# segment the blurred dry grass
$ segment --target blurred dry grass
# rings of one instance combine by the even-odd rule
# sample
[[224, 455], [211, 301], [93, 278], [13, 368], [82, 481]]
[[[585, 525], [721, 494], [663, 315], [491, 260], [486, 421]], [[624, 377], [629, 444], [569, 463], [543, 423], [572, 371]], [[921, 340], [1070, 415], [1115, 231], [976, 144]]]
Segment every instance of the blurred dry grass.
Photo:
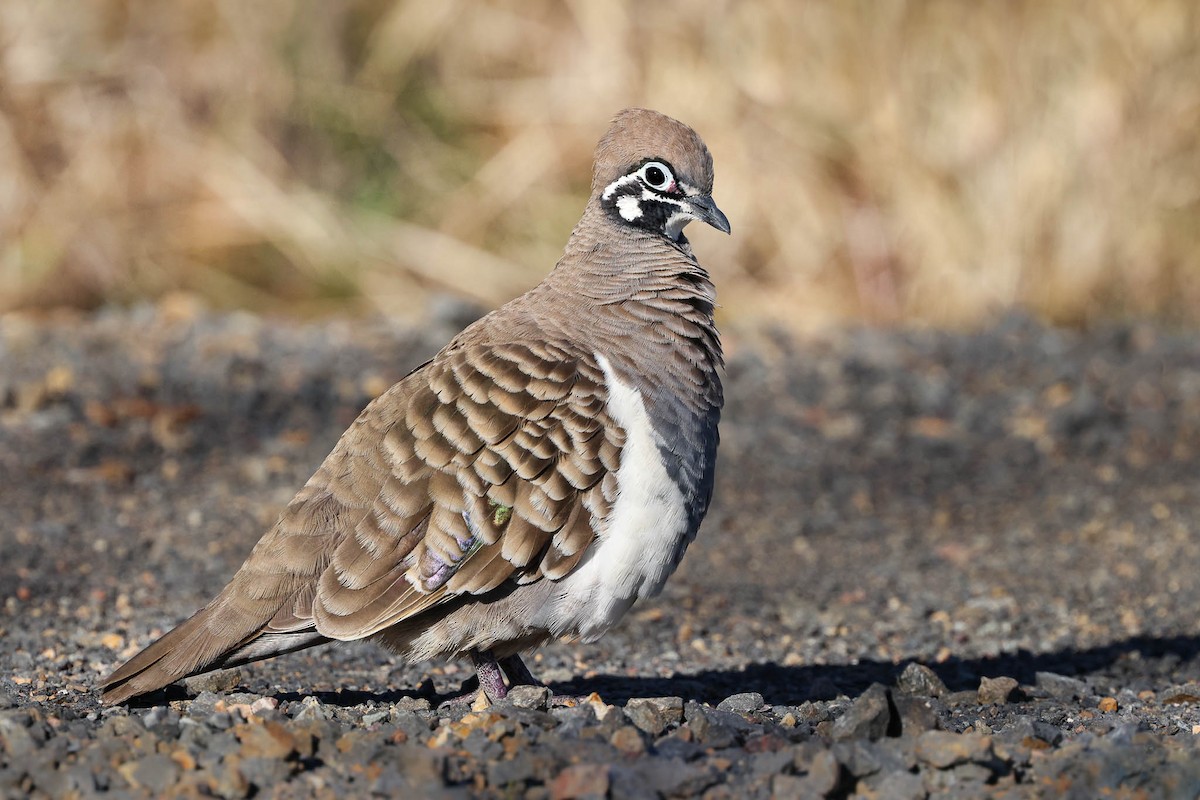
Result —
[[968, 325], [1015, 304], [1067, 324], [1143, 313], [1194, 323], [1200, 306], [1200, 16], [1192, 0], [1104, 3], [847, 1], [667, 2], [343, 0], [184, 0], [7, 0], [0, 10], [0, 308], [132, 301], [180, 289], [218, 305], [309, 313], [348, 308], [418, 316], [432, 292], [452, 291], [492, 305], [536, 282], [555, 260], [587, 193], [591, 147], [615, 109], [634, 104], [658, 108], [693, 124], [717, 157], [717, 198], [736, 235], [692, 234], [718, 281], [727, 322], [777, 320], [800, 329], [851, 319]]

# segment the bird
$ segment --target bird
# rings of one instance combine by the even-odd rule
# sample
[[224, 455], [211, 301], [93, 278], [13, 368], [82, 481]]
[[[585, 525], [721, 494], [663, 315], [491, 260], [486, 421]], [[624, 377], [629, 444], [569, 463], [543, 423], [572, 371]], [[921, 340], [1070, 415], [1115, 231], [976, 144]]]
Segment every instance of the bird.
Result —
[[693, 540], [712, 500], [723, 396], [721, 340], [714, 321], [715, 287], [682, 231], [693, 220], [730, 234], [730, 222], [712, 198], [713, 158], [694, 129], [657, 111], [631, 107], [617, 113], [595, 149], [590, 196], [558, 262], [540, 284], [469, 325], [433, 357], [368, 404], [219, 594], [204, 607], [123, 664], [102, 681], [102, 702], [117, 705], [195, 674], [236, 666], [329, 642], [372, 639], [409, 662], [440, 658], [470, 658], [487, 702], [501, 701], [513, 686], [537, 683], [520, 656], [552, 639], [594, 642], [617, 623], [636, 601], [658, 595]]

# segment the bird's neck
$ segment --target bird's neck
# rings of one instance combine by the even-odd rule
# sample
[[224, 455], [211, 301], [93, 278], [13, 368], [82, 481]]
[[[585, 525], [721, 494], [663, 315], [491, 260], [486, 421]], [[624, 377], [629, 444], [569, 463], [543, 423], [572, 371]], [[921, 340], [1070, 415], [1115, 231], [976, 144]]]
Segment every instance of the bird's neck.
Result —
[[721, 347], [713, 317], [715, 290], [707, 271], [697, 262], [685, 240], [678, 242], [648, 232], [625, 227], [610, 220], [598, 206], [590, 205], [569, 239], [564, 255], [541, 287], [572, 303], [570, 324], [577, 328], [593, 328], [597, 340], [616, 344], [620, 351], [613, 353], [614, 360], [634, 373], [643, 372], [638, 363], [657, 363], [644, 360], [676, 350], [686, 341], [687, 359], [706, 371], [715, 371], [722, 362]]
[[[561, 259], [547, 279], [548, 284], [598, 305], [621, 303], [646, 303], [668, 312], [711, 322], [715, 291], [708, 273], [695, 259], [689, 242], [682, 235], [678, 241], [616, 222], [593, 201], [589, 203], [581, 220], [571, 234]], [[699, 315], [687, 312], [688, 308], [701, 311]]]

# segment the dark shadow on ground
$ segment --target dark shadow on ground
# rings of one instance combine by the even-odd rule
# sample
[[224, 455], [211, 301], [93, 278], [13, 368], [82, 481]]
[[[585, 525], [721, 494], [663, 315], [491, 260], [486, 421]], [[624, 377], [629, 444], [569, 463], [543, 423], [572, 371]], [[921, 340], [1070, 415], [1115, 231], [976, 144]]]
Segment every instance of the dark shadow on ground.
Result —
[[[816, 665], [786, 666], [770, 663], [751, 664], [743, 670], [718, 670], [656, 678], [605, 675], [551, 684], [553, 692], [576, 695], [596, 691], [606, 702], [622, 704], [635, 697], [677, 696], [713, 704], [737, 692], [758, 692], [771, 705], [795, 705], [808, 701], [830, 700], [839, 693], [854, 697], [876, 682], [892, 686], [909, 661], [898, 664], [868, 660], [848, 665]], [[951, 691], [976, 690], [982, 677], [1009, 676], [1026, 685], [1034, 684], [1037, 672], [1051, 672], [1073, 677], [1101, 671], [1135, 652], [1145, 659], [1168, 659], [1175, 663], [1200, 658], [1200, 636], [1179, 636], [1163, 638], [1140, 636], [1093, 648], [1060, 650], [1047, 653], [1016, 652], [991, 658], [963, 659], [953, 657], [942, 663], [928, 663]]]
[[[896, 663], [867, 660], [855, 664], [787, 666], [769, 663], [756, 663], [739, 670], [711, 670], [662, 678], [606, 675], [549, 684], [555, 695], [582, 696], [596, 691], [606, 702], [621, 705], [640, 697], [676, 697], [714, 704], [736, 692], [759, 692], [770, 705], [797, 705], [804, 702], [831, 700], [839, 694], [856, 697], [874, 682], [892, 686], [909, 662]], [[1037, 672], [1050, 672], [1073, 677], [1105, 670], [1129, 655], [1138, 654], [1141, 658], [1169, 660], [1171, 666], [1200, 657], [1200, 636], [1149, 637], [1139, 636], [1102, 646], [1080, 650], [1069, 649], [1037, 654], [1025, 651], [989, 658], [967, 659], [952, 657], [942, 663], [928, 663], [951, 691], [977, 690], [981, 677], [1011, 677], [1028, 686], [1035, 683]], [[407, 697], [423, 697], [435, 704], [447, 698], [434, 693], [430, 684], [418, 687], [376, 692], [356, 690], [315, 692], [291, 691], [272, 695], [281, 702], [296, 701], [312, 695], [323, 704], [349, 708], [370, 701], [380, 704], [393, 703]], [[136, 698], [128, 705], [132, 708], [146, 708], [192, 697], [182, 686], [176, 685]], [[468, 692], [476, 686], [471, 678], [460, 689]]]

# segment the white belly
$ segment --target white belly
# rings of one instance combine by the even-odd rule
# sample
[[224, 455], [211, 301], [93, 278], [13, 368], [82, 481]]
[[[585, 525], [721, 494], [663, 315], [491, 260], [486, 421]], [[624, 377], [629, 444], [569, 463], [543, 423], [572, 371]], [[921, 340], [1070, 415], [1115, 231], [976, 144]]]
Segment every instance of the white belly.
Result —
[[607, 519], [602, 522], [595, 540], [576, 569], [561, 582], [543, 610], [543, 623], [554, 635], [576, 635], [587, 641], [597, 639], [623, 616], [636, 599], [656, 595], [677, 565], [675, 560], [680, 542], [690, 532], [686, 500], [662, 464], [658, 443], [640, 392], [617, 378], [608, 360], [599, 353], [595, 354], [606, 376], [609, 412], [627, 434], [617, 474], [618, 494]]

